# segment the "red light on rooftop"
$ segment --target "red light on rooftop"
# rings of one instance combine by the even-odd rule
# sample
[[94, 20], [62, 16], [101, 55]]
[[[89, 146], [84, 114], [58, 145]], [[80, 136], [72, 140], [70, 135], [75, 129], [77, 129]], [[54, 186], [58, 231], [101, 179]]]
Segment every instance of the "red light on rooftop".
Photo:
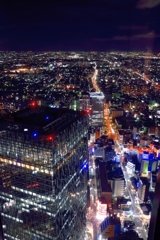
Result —
[[27, 185], [26, 188], [30, 188], [39, 186], [39, 183], [34, 183], [36, 184]]
[[53, 140], [53, 136], [47, 136], [46, 140], [51, 140], [49, 141]]
[[88, 110], [87, 108], [86, 113], [88, 113], [89, 115], [90, 112], [89, 108]]
[[32, 102], [31, 105], [33, 108], [35, 106], [35, 102]]

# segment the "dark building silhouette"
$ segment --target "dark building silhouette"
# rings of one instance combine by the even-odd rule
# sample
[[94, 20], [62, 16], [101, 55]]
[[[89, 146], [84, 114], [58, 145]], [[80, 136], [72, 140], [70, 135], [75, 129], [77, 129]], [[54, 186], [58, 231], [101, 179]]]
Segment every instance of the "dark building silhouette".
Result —
[[160, 238], [160, 170], [159, 168], [157, 179], [155, 190], [154, 196], [152, 209], [150, 223], [149, 227], [148, 240], [159, 240]]
[[0, 240], [4, 240], [3, 230], [2, 223], [2, 219], [0, 214]]

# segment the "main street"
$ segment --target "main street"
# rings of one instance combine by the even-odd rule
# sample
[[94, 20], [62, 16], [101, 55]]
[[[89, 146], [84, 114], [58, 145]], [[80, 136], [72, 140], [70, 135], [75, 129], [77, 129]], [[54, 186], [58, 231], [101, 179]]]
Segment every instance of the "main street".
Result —
[[[98, 198], [97, 196], [97, 192], [96, 175], [94, 171], [94, 177], [90, 175], [90, 181], [89, 179], [90, 185], [90, 200], [92, 199], [90, 208], [87, 210], [89, 211], [87, 214], [87, 222], [92, 224], [92, 240], [97, 240], [98, 238], [98, 232], [99, 224], [97, 218], [97, 205], [96, 203]], [[89, 152], [89, 170], [94, 169], [94, 154], [92, 150], [94, 147], [94, 143], [92, 142], [88, 148]], [[95, 64], [95, 70], [92, 79], [92, 83], [95, 91], [98, 92], [100, 91], [98, 86], [97, 83], [96, 78], [97, 80], [98, 71], [96, 68], [96, 62]]]
[[135, 223], [136, 229], [136, 230], [143, 239], [143, 240], [147, 240], [147, 234], [143, 226], [143, 214], [141, 213], [139, 204], [135, 204], [135, 195], [132, 193], [130, 183], [130, 177], [129, 177], [127, 172], [122, 165], [121, 163], [121, 168], [123, 172], [126, 183], [126, 187], [130, 197], [132, 204], [132, 209], [133, 213], [132, 218], [133, 216], [133, 222]]
[[91, 169], [94, 169], [94, 155], [92, 150], [94, 146], [95, 145], [91, 144], [88, 149], [89, 151], [89, 178], [90, 196], [90, 208], [88, 209], [87, 218], [87, 222], [88, 222], [92, 223], [93, 229], [93, 240], [97, 240], [98, 228], [98, 224], [96, 216], [97, 214], [96, 202], [97, 196], [97, 190], [96, 179], [96, 175], [93, 171], [91, 175]]

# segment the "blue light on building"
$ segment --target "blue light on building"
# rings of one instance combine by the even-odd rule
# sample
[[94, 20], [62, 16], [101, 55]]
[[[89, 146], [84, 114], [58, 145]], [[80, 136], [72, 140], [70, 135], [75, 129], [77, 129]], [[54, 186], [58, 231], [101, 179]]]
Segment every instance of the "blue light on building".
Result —
[[157, 167], [157, 164], [158, 158], [155, 158], [153, 153], [143, 152], [143, 154], [141, 154], [141, 172], [146, 173], [149, 171], [155, 171]]

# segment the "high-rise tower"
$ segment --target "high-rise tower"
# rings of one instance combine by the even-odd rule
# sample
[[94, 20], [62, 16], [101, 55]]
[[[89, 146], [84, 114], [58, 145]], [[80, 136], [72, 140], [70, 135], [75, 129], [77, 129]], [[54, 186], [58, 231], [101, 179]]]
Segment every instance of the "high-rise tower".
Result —
[[88, 158], [87, 133], [88, 135], [88, 116], [83, 112], [76, 112], [71, 110], [61, 109], [53, 109], [45, 107], [39, 107], [37, 108], [30, 108], [11, 114], [8, 118], [1, 120], [0, 127], [0, 202], [2, 221], [4, 228], [4, 235], [7, 240], [13, 239], [20, 240], [47, 240], [51, 239], [54, 240], [84, 239], [86, 219], [87, 193], [88, 168], [87, 164]]
[[92, 109], [91, 114], [92, 120], [91, 125], [96, 127], [100, 127], [104, 125], [104, 94], [101, 92], [91, 92], [90, 94]]

